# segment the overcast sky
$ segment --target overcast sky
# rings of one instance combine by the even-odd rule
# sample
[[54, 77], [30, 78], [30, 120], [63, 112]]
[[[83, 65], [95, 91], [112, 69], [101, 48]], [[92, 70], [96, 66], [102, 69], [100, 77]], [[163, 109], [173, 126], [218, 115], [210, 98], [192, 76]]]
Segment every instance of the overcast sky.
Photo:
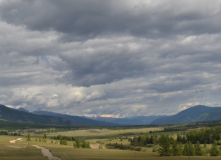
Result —
[[221, 106], [221, 0], [0, 0], [0, 103], [15, 108], [23, 107], [31, 111], [38, 110], [44, 110], [75, 115], [98, 115], [118, 117], [124, 117], [144, 115], [170, 115], [195, 105], [201, 104], [209, 106]]

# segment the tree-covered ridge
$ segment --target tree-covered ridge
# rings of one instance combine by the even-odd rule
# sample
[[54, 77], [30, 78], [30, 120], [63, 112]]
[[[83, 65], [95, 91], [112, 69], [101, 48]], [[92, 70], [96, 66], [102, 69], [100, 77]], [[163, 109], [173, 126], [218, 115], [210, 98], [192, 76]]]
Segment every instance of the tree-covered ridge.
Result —
[[[131, 142], [131, 146], [138, 146], [145, 147], [152, 144], [153, 145], [157, 145], [159, 146], [158, 151], [159, 155], [164, 156], [182, 156], [180, 155], [187, 156], [200, 156], [205, 155], [209, 152], [211, 156], [215, 156], [220, 155], [220, 151], [217, 146], [217, 141], [221, 140], [221, 127], [217, 125], [217, 127], [208, 128], [204, 128], [197, 130], [193, 130], [186, 132], [177, 133], [177, 137], [172, 134], [166, 134], [156, 135], [154, 134], [150, 135], [146, 134], [146, 135], [135, 136], [131, 139], [129, 139]], [[212, 148], [208, 151], [204, 149], [199, 145], [202, 144], [212, 144]], [[126, 148], [122, 146], [118, 148]], [[126, 147], [129, 148], [131, 147]]]
[[197, 105], [199, 106], [195, 106], [182, 111], [175, 115], [163, 117], [155, 120], [151, 123], [154, 124], [160, 125], [165, 124], [176, 124], [187, 123], [196, 122], [209, 121], [213, 121], [220, 120], [221, 118], [221, 107], [209, 107], [201, 105]]
[[184, 132], [183, 134], [178, 134], [177, 139], [178, 142], [185, 143], [187, 140], [193, 142], [195, 144], [198, 140], [201, 144], [206, 143], [210, 143], [210, 144], [214, 142], [214, 140], [220, 140], [221, 138], [221, 127], [219, 126], [210, 128], [205, 128], [198, 130], [192, 130], [188, 132]]
[[17, 110], [15, 109], [9, 108], [3, 105], [0, 105], [1, 120], [2, 119], [10, 121], [21, 122], [33, 123], [46, 124], [55, 125], [72, 126], [83, 126], [86, 124], [82, 123], [73, 121], [63, 118], [51, 116], [39, 115], [22, 111]]

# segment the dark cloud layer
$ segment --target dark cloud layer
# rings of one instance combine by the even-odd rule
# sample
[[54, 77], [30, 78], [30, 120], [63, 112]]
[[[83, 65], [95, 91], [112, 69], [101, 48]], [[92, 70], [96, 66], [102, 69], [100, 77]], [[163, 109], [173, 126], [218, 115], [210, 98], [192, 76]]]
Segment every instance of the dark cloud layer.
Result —
[[179, 1], [175, 0], [114, 0], [110, 1], [96, 0], [18, 0], [14, 1], [8, 0], [0, 0], [0, 103], [15, 107], [24, 107], [31, 110], [40, 109], [72, 114], [94, 114], [116, 116], [127, 116], [159, 114], [172, 114], [189, 107], [199, 104], [203, 104], [211, 106], [220, 106], [221, 81], [220, 65], [221, 57], [221, 27], [221, 2], [214, 0], [210, 1], [202, 0], [183, 0]]
[[195, 1], [181, 1], [177, 2], [176, 0], [168, 1], [167, 0], [146, 1], [141, 0], [135, 1], [114, 0], [110, 1], [96, 0], [67, 0], [63, 1], [55, 0], [22, 0], [16, 1], [6, 1], [1, 4], [0, 11], [2, 19], [9, 23], [17, 25], [25, 25], [28, 29], [42, 31], [55, 30], [64, 34], [67, 40], [76, 40], [80, 39], [84, 40], [104, 35], [127, 35], [127, 34], [140, 37], [151, 38], [158, 38], [164, 36], [184, 35], [201, 34], [207, 33], [212, 34], [219, 33], [221, 30], [219, 26], [221, 25], [220, 2], [218, 1], [214, 1], [215, 3], [197, 0]]

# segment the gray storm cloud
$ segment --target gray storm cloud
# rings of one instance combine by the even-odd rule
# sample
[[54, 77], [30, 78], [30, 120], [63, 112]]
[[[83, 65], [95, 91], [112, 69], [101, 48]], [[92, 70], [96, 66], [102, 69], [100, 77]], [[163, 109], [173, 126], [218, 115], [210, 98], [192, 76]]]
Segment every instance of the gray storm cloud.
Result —
[[221, 1], [205, 1], [197, 0], [193, 1], [189, 0], [185, 1], [167, 0], [157, 0], [153, 1], [139, 0], [135, 1], [129, 0], [128, 1], [122, 0], [103, 1], [101, 0], [67, 0], [63, 1], [55, 0], [19, 0], [17, 1], [5, 1], [1, 4], [0, 13], [3, 20], [9, 23], [17, 25], [25, 25], [28, 29], [44, 31], [53, 30], [63, 33], [66, 37], [70, 36], [69, 39], [82, 38], [85, 40], [103, 35], [114, 35], [128, 34], [141, 37], [150, 38], [158, 38], [163, 36], [184, 35], [201, 34], [208, 33], [212, 34], [220, 32], [220, 19]]
[[15, 1], [1, 0], [0, 5], [0, 103], [15, 107], [22, 106], [31, 110], [44, 109], [73, 114], [98, 114], [128, 116], [157, 114], [172, 114], [183, 108], [192, 106], [196, 104], [205, 104], [213, 106], [221, 104], [218, 96], [221, 90], [220, 74], [221, 48], [221, 1], [217, 0], [208, 1], [204, 0], [187, 1], [167, 0], [115, 0], [111, 1], [95, 0], [19, 0]]

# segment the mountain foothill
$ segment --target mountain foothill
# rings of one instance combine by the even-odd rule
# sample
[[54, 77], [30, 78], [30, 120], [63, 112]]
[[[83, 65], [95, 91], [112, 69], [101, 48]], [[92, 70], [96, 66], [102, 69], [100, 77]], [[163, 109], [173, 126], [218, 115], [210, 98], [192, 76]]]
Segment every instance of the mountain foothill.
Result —
[[141, 116], [121, 118], [96, 117], [75, 116], [71, 115], [57, 113], [46, 111], [36, 111], [30, 112], [26, 109], [22, 108], [16, 109], [10, 108], [4, 105], [0, 105], [0, 119], [5, 121], [18, 122], [37, 124], [59, 125], [62, 126], [116, 126], [139, 125], [157, 125], [174, 124], [178, 124], [194, 122], [209, 121], [214, 121], [221, 120], [221, 107], [209, 107], [201, 105], [191, 107], [176, 114], [177, 115], [167, 116], [163, 115], [157, 116]]

